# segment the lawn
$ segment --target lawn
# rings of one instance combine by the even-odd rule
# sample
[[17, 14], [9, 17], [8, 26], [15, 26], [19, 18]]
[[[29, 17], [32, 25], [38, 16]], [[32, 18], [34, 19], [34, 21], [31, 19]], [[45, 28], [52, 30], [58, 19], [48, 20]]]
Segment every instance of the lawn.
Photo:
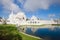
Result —
[[52, 26], [60, 26], [60, 24], [52, 24]]
[[22, 36], [22, 40], [42, 40], [40, 39], [34, 38], [30, 36], [25, 35], [21, 33], [19, 34]]
[[[25, 35], [20, 32], [18, 32], [17, 27], [16, 29], [15, 25], [9, 24], [10, 25], [5, 24], [7, 25], [0, 24], [0, 35], [3, 35], [2, 36], [2, 38], [7, 40], [11, 40], [9, 39], [14, 40], [21, 40], [19, 39], [26, 40], [41, 40], [36, 38], [35, 38]], [[1, 36], [0, 36], [0, 37], [1, 37]]]

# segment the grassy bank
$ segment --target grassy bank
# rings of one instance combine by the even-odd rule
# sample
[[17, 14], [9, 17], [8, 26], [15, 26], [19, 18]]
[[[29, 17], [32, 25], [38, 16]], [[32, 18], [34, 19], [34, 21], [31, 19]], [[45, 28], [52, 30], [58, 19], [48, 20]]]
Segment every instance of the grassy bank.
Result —
[[21, 33], [19, 34], [22, 36], [22, 40], [42, 40], [40, 39], [34, 38], [30, 36], [25, 35]]
[[[41, 39], [34, 38], [23, 34], [19, 32], [18, 31], [16, 27], [14, 27], [16, 26], [11, 24], [7, 25], [2, 25], [1, 23], [0, 28], [0, 34], [4, 35], [2, 36], [4, 40], [4, 38], [7, 39], [8, 38], [8, 40], [9, 40], [10, 37], [10, 39], [14, 40], [18, 40], [22, 38], [22, 40], [39, 40]], [[6, 36], [7, 36], [7, 38], [5, 37]], [[0, 37], [1, 37], [1, 36], [0, 35]]]
[[52, 24], [52, 26], [60, 26], [60, 24]]
[[42, 24], [44, 25], [20, 25], [20, 27], [26, 27], [30, 26], [37, 27], [45, 26], [47, 24]]

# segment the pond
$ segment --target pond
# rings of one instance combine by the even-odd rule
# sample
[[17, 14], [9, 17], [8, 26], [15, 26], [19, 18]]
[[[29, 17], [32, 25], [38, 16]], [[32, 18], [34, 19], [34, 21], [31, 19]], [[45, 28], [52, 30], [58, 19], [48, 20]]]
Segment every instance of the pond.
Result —
[[[51, 26], [52, 28], [48, 28], [46, 27], [46, 28], [41, 28], [39, 27], [39, 28], [36, 28], [34, 29], [35, 31], [32, 30], [32, 27], [30, 27], [28, 26], [25, 31], [25, 33], [30, 34], [31, 35], [37, 36], [45, 40], [60, 40], [60, 26], [54, 26], [54, 29], [53, 26]], [[50, 26], [49, 26], [50, 27]], [[34, 27], [33, 28], [34, 28]], [[36, 30], [35, 29], [36, 29]]]

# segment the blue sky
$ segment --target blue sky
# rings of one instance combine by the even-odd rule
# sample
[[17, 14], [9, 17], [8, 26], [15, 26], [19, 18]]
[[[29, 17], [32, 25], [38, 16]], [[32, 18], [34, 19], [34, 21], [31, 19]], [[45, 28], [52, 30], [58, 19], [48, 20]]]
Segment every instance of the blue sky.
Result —
[[31, 18], [31, 16], [35, 15], [37, 17], [41, 19], [50, 19], [49, 16], [52, 16], [54, 19], [59, 18], [60, 14], [60, 0], [55, 1], [57, 0], [0, 0], [0, 17], [3, 17], [8, 18], [9, 14], [10, 16], [11, 11], [15, 12], [13, 13], [24, 12], [27, 17], [27, 18]]

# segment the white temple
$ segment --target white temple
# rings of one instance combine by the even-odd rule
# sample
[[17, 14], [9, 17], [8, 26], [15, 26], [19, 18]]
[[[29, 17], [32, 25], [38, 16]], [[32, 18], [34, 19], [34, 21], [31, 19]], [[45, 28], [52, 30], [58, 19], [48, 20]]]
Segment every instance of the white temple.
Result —
[[41, 20], [36, 17], [37, 16], [32, 16], [29, 20], [25, 20], [27, 19], [25, 14], [22, 12], [18, 12], [20, 13], [15, 14], [12, 12], [9, 16], [7, 23], [8, 24], [12, 24], [25, 25], [36, 25], [49, 24], [55, 24], [57, 23], [52, 20]]

